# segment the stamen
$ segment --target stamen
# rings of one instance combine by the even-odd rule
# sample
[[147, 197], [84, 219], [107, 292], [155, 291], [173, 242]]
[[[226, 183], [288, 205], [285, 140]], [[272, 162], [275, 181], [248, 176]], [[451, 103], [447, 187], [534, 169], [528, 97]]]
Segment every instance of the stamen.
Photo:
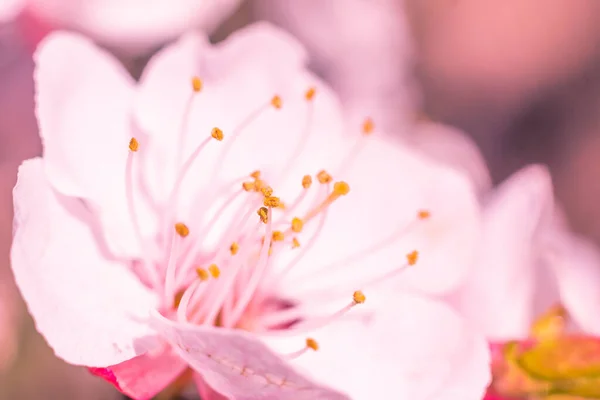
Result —
[[374, 129], [374, 123], [372, 119], [370, 118], [366, 118], [363, 123], [362, 128], [362, 133], [365, 135], [369, 135], [373, 133]]
[[248, 182], [242, 182], [242, 186], [244, 190], [244, 191], [248, 192], [256, 190], [255, 189], [255, 182], [246, 181]]
[[284, 239], [284, 235], [283, 232], [279, 231], [274, 231], [272, 235], [272, 241], [276, 242], [285, 240]]
[[230, 247], [230, 251], [231, 255], [236, 255], [238, 253], [239, 249], [239, 245], [235, 242], [233, 243], [232, 243]]
[[281, 336], [296, 335], [324, 327], [345, 315], [349, 311], [356, 306], [365, 302], [366, 298], [364, 294], [360, 291], [355, 291], [353, 295], [351, 302], [330, 316], [326, 317], [318, 317], [306, 320], [286, 330], [269, 330], [270, 327], [278, 326], [288, 324], [306, 317], [304, 311], [298, 308], [283, 310], [261, 318], [260, 323], [264, 328], [259, 332], [261, 335], [274, 336]]
[[224, 137], [223, 131], [219, 128], [218, 127], [214, 127], [211, 131], [211, 137], [217, 140], [218, 141], [222, 141]]
[[200, 78], [196, 76], [195, 75], [192, 79], [192, 87], [193, 91], [197, 93], [200, 92], [203, 86], [202, 82]]
[[324, 184], [329, 183], [332, 181], [332, 177], [331, 176], [327, 171], [323, 170], [322, 170], [317, 174], [317, 178], [319, 182], [319, 183]]
[[305, 97], [307, 101], [311, 101], [314, 99], [316, 92], [316, 88], [314, 87], [312, 87], [308, 89], [305, 94]]
[[[350, 264], [354, 264], [367, 257], [389, 246], [404, 236], [413, 229], [416, 224], [424, 220], [424, 219], [419, 216], [424, 212], [429, 216], [429, 211], [419, 211], [416, 216], [416, 218], [406, 225], [398, 229], [387, 237], [371, 246], [358, 251], [350, 255], [321, 268], [321, 270], [326, 271], [329, 273], [334, 273], [339, 272], [340, 269], [345, 269]], [[310, 276], [307, 276], [306, 279], [314, 279]]]
[[211, 264], [208, 269], [213, 278], [217, 279], [220, 275], [220, 270], [216, 264]]
[[280, 96], [276, 95], [272, 97], [271, 101], [271, 105], [276, 109], [280, 109], [282, 106], [282, 101]]
[[137, 152], [139, 148], [139, 143], [136, 138], [131, 137], [133, 138], [130, 139], [129, 146], [130, 151], [135, 152]]
[[296, 237], [294, 237], [292, 241], [292, 248], [294, 249], [300, 247], [300, 243]]
[[362, 291], [355, 291], [353, 295], [353, 301], [358, 304], [362, 304], [366, 301], [366, 297], [363, 293]]
[[374, 129], [374, 121], [370, 118], [366, 118], [362, 125], [362, 133], [341, 163], [336, 171], [336, 176], [341, 176], [344, 174], [348, 167], [352, 165], [352, 161], [357, 157], [363, 147], [364, 142], [372, 133]]
[[[272, 242], [272, 223], [268, 223], [266, 229], [266, 233], [265, 237], [267, 238], [260, 251], [258, 260], [255, 266], [254, 271], [240, 296], [236, 305], [228, 317], [231, 323], [235, 324], [239, 319], [246, 308], [259, 285], [263, 280], [263, 276], [269, 264], [269, 252]], [[268, 208], [268, 220], [271, 220], [272, 209]]]
[[430, 218], [431, 215], [429, 211], [427, 210], [420, 210], [417, 215], [420, 220], [424, 220]]
[[141, 247], [142, 253], [142, 266], [146, 272], [154, 288], [160, 288], [162, 283], [157, 271], [154, 267], [154, 264], [151, 260], [151, 255], [153, 254], [150, 250], [142, 234], [134, 199], [133, 195], [134, 177], [134, 168], [133, 170], [134, 155], [139, 149], [139, 143], [136, 138], [131, 137], [129, 144], [130, 151], [126, 160], [125, 183], [125, 193], [127, 204], [128, 212], [131, 218], [132, 226], [137, 240]]
[[288, 360], [292, 360], [298, 358], [309, 350], [318, 351], [319, 347], [318, 343], [314, 339], [310, 338], [307, 338], [305, 343], [305, 347], [302, 349], [292, 353], [282, 356]]
[[350, 190], [349, 185], [343, 181], [339, 181], [334, 184], [334, 188], [332, 192], [322, 203], [312, 210], [305, 215], [304, 220], [305, 223], [309, 221], [339, 198], [348, 194]]
[[264, 202], [263, 201], [265, 207], [275, 208], [280, 206], [280, 200], [278, 197], [272, 196], [267, 196], [269, 197], [265, 197]]
[[273, 193], [273, 190], [270, 186], [266, 186], [261, 189], [262, 194], [266, 197], [271, 197]]
[[176, 233], [181, 237], [184, 238], [188, 236], [190, 232], [189, 229], [184, 223], [179, 222], [177, 223], [174, 225]]
[[196, 273], [198, 277], [199, 277], [201, 281], [205, 281], [209, 279], [210, 277], [209, 273], [206, 269], [198, 267], [197, 269], [196, 267]]
[[257, 212], [258, 216], [259, 215], [261, 222], [265, 223], [265, 225], [268, 221], [269, 220], [268, 215], [268, 209], [265, 207], [261, 207]]
[[175, 282], [175, 279], [177, 259], [179, 255], [179, 247], [182, 239], [188, 236], [190, 232], [188, 227], [183, 223], [179, 222], [174, 225], [174, 228], [176, 235], [172, 235], [171, 247], [168, 259], [167, 266], [165, 273], [165, 294], [166, 298], [171, 298], [173, 295], [173, 290]]
[[261, 171], [259, 170], [257, 170], [253, 172], [250, 174], [250, 178], [251, 177], [257, 180], [260, 179], [261, 175]]
[[307, 189], [311, 187], [312, 183], [312, 177], [309, 175], [305, 175], [302, 180], [302, 184], [303, 188]]
[[304, 223], [300, 218], [296, 217], [294, 218], [293, 219], [291, 225], [293, 233], [294, 232], [299, 233], [302, 231], [304, 224]]

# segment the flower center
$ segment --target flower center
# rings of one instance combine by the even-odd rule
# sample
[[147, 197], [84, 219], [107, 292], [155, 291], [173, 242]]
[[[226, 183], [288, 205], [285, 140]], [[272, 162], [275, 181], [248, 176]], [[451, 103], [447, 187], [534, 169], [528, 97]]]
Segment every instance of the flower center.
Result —
[[[342, 317], [357, 305], [365, 303], [366, 297], [361, 290], [356, 290], [347, 305], [330, 315], [307, 318], [300, 305], [273, 296], [272, 289], [302, 262], [303, 257], [317, 241], [325, 223], [329, 208], [350, 192], [350, 185], [344, 181], [334, 181], [332, 174], [322, 170], [313, 175], [305, 175], [298, 184], [299, 194], [288, 203], [283, 201], [258, 170], [224, 185], [208, 195], [214, 199], [224, 199], [203, 227], [188, 226], [184, 221], [174, 221], [177, 200], [184, 180], [194, 163], [213, 142], [224, 142], [216, 165], [223, 160], [234, 140], [261, 114], [284, 107], [282, 99], [276, 95], [246, 118], [228, 136], [216, 126], [182, 164], [161, 216], [161, 236], [167, 248], [163, 257], [153, 258], [151, 248], [160, 241], [156, 239], [149, 241], [143, 237], [137, 217], [133, 193], [134, 181], [134, 162], [136, 155], [145, 150], [135, 137], [130, 140], [126, 176], [126, 196], [136, 234], [144, 252], [144, 258], [141, 263], [150, 286], [163, 296], [163, 313], [182, 322], [252, 330], [266, 334], [298, 334], [311, 331]], [[343, 266], [350, 258], [355, 261], [391, 244], [410, 230], [414, 223], [428, 219], [430, 215], [429, 211], [417, 211], [413, 223], [380, 243], [327, 267], [332, 269]], [[304, 93], [307, 107], [307, 122], [300, 140], [288, 162], [281, 170], [283, 177], [301, 154], [311, 130], [314, 99], [317, 93], [315, 88], [310, 88]], [[363, 140], [373, 132], [375, 126], [370, 118], [363, 123], [361, 137], [340, 164], [337, 174], [341, 174], [353, 161], [363, 145]], [[234, 217], [220, 236], [219, 245], [207, 253], [204, 238], [236, 206]], [[405, 263], [392, 271], [362, 283], [362, 291], [400, 273], [417, 262], [418, 252], [414, 251], [407, 255]], [[199, 78], [193, 78], [191, 95], [187, 103], [182, 124], [182, 136], [187, 130], [186, 126], [194, 97], [202, 91], [203, 84]], [[295, 256], [285, 265], [274, 266], [274, 259], [284, 252], [294, 252]], [[307, 339], [305, 348], [289, 356], [293, 358], [310, 349], [317, 350], [319, 345], [312, 339]]]

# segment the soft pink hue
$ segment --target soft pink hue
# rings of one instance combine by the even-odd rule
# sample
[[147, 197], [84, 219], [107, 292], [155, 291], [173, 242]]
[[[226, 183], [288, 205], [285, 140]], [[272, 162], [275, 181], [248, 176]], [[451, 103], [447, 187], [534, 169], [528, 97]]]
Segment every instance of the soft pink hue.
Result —
[[311, 64], [318, 73], [322, 74], [340, 95], [350, 115], [372, 115], [384, 129], [397, 134], [407, 121], [412, 121], [417, 92], [411, 76], [412, 48], [407, 24], [401, 0], [348, 0], [344, 1], [328, 0], [281, 1], [275, 0], [260, 0], [255, 3], [258, 16], [274, 21], [290, 31], [306, 45], [310, 53]]
[[0, 0], [0, 25], [9, 22], [15, 18], [20, 12], [24, 6], [26, 0]]
[[199, 29], [205, 32], [211, 32], [238, 7], [239, 0], [61, 0], [27, 0], [29, 13], [52, 27], [70, 29], [81, 32], [110, 47], [133, 53], [140, 53], [152, 50], [157, 47], [191, 29]]
[[528, 337], [529, 329], [535, 317], [554, 303], [559, 302], [565, 306], [578, 327], [589, 333], [600, 334], [600, 324], [597, 316], [600, 310], [600, 252], [591, 243], [571, 233], [560, 219], [554, 202], [551, 178], [548, 171], [542, 166], [534, 165], [520, 170], [489, 194], [484, 201], [484, 215], [480, 255], [465, 287], [461, 291], [458, 308], [472, 321], [483, 330], [491, 340], [522, 339]]
[[[385, 142], [378, 133], [351, 136], [346, 131], [336, 99], [328, 88], [304, 68], [305, 52], [292, 38], [268, 25], [257, 24], [240, 31], [218, 46], [211, 46], [206, 37], [192, 33], [155, 55], [137, 85], [113, 58], [76, 34], [56, 33], [44, 40], [36, 54], [36, 108], [45, 155], [22, 164], [15, 190], [15, 236], [11, 255], [15, 278], [37, 326], [57, 355], [70, 363], [87, 366], [133, 398], [152, 397], [188, 367], [193, 369], [199, 392], [213, 399], [371, 399], [375, 392], [413, 399], [468, 400], [481, 398], [489, 380], [487, 344], [453, 310], [424, 294], [443, 295], [459, 288], [472, 264], [479, 225], [477, 194], [469, 178], [406, 147]], [[268, 222], [262, 223], [256, 213], [264, 200], [263, 193], [243, 190], [241, 184], [257, 169], [287, 208], [268, 208]], [[343, 184], [319, 183], [314, 175], [323, 168], [350, 184], [350, 192], [344, 195]], [[306, 221], [294, 250], [290, 222], [296, 215]], [[220, 276], [201, 279], [196, 267], [208, 268], [213, 263], [219, 266]], [[363, 289], [368, 299], [364, 305], [352, 300], [356, 289]], [[320, 343], [319, 351], [311, 352], [305, 342], [308, 335]], [[173, 228], [178, 221], [186, 224], [190, 234], [177, 235]], [[312, 186], [303, 190], [301, 182], [305, 173], [314, 176]], [[222, 143], [210, 137], [215, 126], [225, 134]], [[409, 268], [409, 252], [419, 249], [417, 264]], [[202, 90], [193, 93], [191, 79], [201, 77]], [[285, 231], [285, 241], [271, 241], [275, 230]], [[282, 109], [272, 106], [274, 95], [281, 96]], [[138, 140], [133, 152], [127, 149], [131, 136]], [[235, 256], [229, 251], [233, 241], [240, 246]], [[386, 290], [397, 285], [404, 289], [399, 292]], [[417, 217], [425, 209], [431, 217]]]

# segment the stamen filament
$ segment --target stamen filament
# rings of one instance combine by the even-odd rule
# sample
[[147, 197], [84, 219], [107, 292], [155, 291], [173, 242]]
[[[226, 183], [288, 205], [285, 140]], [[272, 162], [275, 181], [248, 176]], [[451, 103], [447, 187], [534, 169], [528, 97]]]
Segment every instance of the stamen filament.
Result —
[[133, 179], [134, 171], [133, 167], [134, 159], [134, 154], [139, 150], [139, 142], [134, 138], [132, 138], [129, 145], [130, 150], [126, 161], [125, 182], [125, 193], [129, 215], [131, 216], [133, 230], [142, 252], [142, 267], [148, 276], [153, 287], [160, 290], [161, 286], [161, 280], [152, 260], [151, 259], [153, 252], [149, 251], [149, 247], [142, 234], [137, 212], [136, 213], [135, 201], [133, 195]]
[[[253, 295], [258, 287], [269, 264], [270, 259], [269, 252], [272, 241], [272, 222], [267, 223], [264, 243], [260, 251], [258, 261], [255, 267], [255, 270], [246, 286], [245, 290], [243, 291], [229, 317], [229, 319], [234, 324], [238, 321], [251, 299]], [[272, 208], [269, 207], [268, 216], [269, 221], [272, 221]]]

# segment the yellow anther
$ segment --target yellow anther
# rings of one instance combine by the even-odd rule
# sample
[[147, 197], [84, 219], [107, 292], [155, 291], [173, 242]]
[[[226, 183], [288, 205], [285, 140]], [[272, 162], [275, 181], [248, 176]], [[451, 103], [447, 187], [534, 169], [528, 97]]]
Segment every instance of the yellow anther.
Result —
[[271, 99], [271, 104], [274, 108], [279, 109], [282, 107], [282, 101], [280, 96], [276, 95]]
[[319, 348], [317, 341], [311, 338], [307, 338], [306, 341], [306, 347], [312, 349], [313, 351], [317, 351]]
[[266, 186], [261, 189], [262, 194], [266, 197], [268, 197], [272, 196], [273, 192], [273, 190], [270, 186]]
[[262, 173], [258, 170], [255, 171], [250, 174], [250, 178], [251, 177], [255, 179], [260, 179], [261, 174]]
[[260, 179], [256, 179], [254, 183], [254, 190], [257, 191], [262, 191], [262, 190], [266, 185], [265, 181], [264, 181]]
[[292, 240], [292, 248], [296, 248], [300, 247], [300, 243], [296, 237], [295, 236]]
[[243, 182], [242, 185], [243, 189], [248, 192], [255, 190], [255, 183], [253, 182]]
[[286, 204], [285, 206], [284, 202], [280, 201], [280, 203], [278, 207], [276, 207], [283, 210], [286, 209]]
[[176, 310], [179, 306], [184, 293], [184, 290], [180, 290], [175, 293], [173, 305]]
[[187, 237], [189, 234], [189, 228], [183, 223], [179, 222], [175, 224], [175, 230], [178, 235], [183, 238]]
[[296, 217], [294, 218], [293, 219], [291, 224], [292, 228], [292, 231], [298, 233], [302, 231], [304, 223], [300, 218]]
[[362, 304], [366, 301], [366, 297], [363, 292], [359, 290], [360, 291], [355, 291], [353, 294], [353, 299], [354, 303], [358, 304]]
[[312, 177], [309, 175], [305, 175], [302, 180], [302, 184], [303, 188], [308, 189], [312, 184]]
[[208, 270], [213, 278], [218, 278], [220, 275], [220, 270], [216, 264], [211, 264], [208, 268]]
[[200, 268], [196, 268], [196, 273], [199, 278], [201, 281], [205, 281], [209, 279], [210, 276], [208, 271], [206, 269], [202, 268], [198, 267]]
[[275, 241], [282, 241], [284, 240], [284, 236], [283, 232], [279, 231], [274, 231], [272, 234], [272, 240]]
[[372, 119], [370, 118], [366, 118], [363, 123], [362, 128], [362, 133], [365, 135], [369, 135], [373, 132], [374, 128], [374, 123]]
[[418, 259], [418, 256], [419, 254], [417, 250], [413, 251], [406, 256], [409, 267], [415, 265]]
[[314, 97], [316, 93], [316, 88], [312, 87], [305, 92], [305, 96], [306, 100], [310, 101], [313, 100]]
[[339, 181], [334, 184], [334, 193], [340, 196], [343, 196], [349, 193], [350, 189], [349, 185], [345, 182], [343, 181]]
[[221, 129], [217, 127], [214, 127], [211, 132], [211, 136], [218, 141], [222, 141], [224, 137], [224, 135]]
[[230, 247], [230, 251], [231, 255], [236, 255], [238, 253], [239, 249], [239, 245], [235, 242], [233, 243], [232, 243]]
[[139, 148], [139, 143], [136, 138], [131, 137], [133, 138], [130, 139], [129, 146], [130, 151], [135, 152], [137, 152]]
[[268, 209], [265, 207], [261, 207], [257, 212], [258, 216], [259, 215], [261, 222], [265, 223], [265, 225], [268, 221]]
[[424, 220], [424, 219], [428, 219], [431, 215], [431, 213], [427, 210], [420, 210], [417, 215], [419, 219]]
[[265, 197], [263, 203], [265, 207], [269, 207], [274, 208], [279, 206], [280, 204], [280, 200], [278, 197], [272, 196], [267, 196], [269, 197]]
[[332, 180], [332, 179], [331, 175], [324, 170], [322, 170], [317, 174], [317, 178], [318, 180], [321, 184], [325, 184], [331, 182]]
[[196, 92], [196, 93], [201, 91], [203, 85], [201, 80], [199, 77], [195, 76], [192, 79], [192, 87], [194, 92]]

